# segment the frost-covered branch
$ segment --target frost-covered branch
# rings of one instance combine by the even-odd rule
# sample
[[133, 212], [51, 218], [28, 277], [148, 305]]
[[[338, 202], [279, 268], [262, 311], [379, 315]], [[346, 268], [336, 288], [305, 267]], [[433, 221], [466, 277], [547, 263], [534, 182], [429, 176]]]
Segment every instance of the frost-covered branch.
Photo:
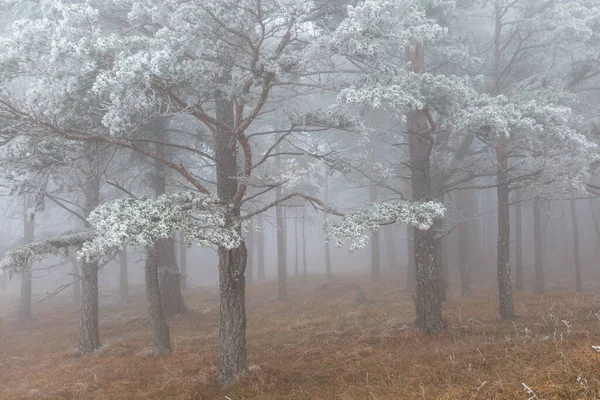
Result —
[[395, 223], [404, 223], [412, 225], [421, 230], [428, 230], [433, 224], [434, 220], [444, 217], [445, 209], [442, 204], [435, 202], [412, 203], [404, 201], [391, 201], [382, 203], [374, 203], [364, 207], [352, 214], [348, 214], [340, 221], [326, 220], [326, 241], [334, 240], [339, 247], [346, 241], [350, 242], [350, 252], [365, 247], [369, 239], [371, 232], [376, 232], [380, 226]]

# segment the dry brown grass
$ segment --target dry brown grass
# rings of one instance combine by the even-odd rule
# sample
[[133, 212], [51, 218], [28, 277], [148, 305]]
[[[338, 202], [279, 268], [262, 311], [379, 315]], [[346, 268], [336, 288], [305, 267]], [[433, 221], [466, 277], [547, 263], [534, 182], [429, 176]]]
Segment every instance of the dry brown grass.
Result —
[[[218, 302], [216, 289], [196, 289], [188, 291], [185, 296], [191, 312], [170, 321], [174, 353], [157, 359], [149, 354], [151, 339], [147, 325], [143, 290], [137, 290], [134, 302], [125, 308], [105, 307], [101, 315], [101, 338], [105, 346], [98, 353], [81, 357], [73, 356], [77, 338], [76, 311], [66, 296], [36, 306], [37, 320], [19, 327], [9, 319], [0, 320], [0, 399], [393, 399], [528, 399], [521, 383], [526, 383], [540, 399], [591, 399], [600, 397], [600, 355], [591, 347], [600, 343], [600, 298], [590, 294], [555, 293], [539, 297], [527, 294], [516, 297], [516, 308], [521, 316], [513, 321], [502, 322], [497, 319], [495, 296], [480, 293], [471, 299], [462, 299], [453, 292], [443, 309], [449, 327], [442, 334], [426, 336], [416, 331], [412, 324], [414, 316], [411, 299], [393, 282], [374, 284], [348, 279], [323, 286], [323, 281], [297, 279], [290, 282], [290, 301], [277, 302], [274, 284], [252, 285], [248, 291], [248, 359], [251, 372], [232, 387], [220, 389], [214, 385], [215, 374]], [[354, 303], [358, 284], [364, 285], [372, 305], [365, 307]]]

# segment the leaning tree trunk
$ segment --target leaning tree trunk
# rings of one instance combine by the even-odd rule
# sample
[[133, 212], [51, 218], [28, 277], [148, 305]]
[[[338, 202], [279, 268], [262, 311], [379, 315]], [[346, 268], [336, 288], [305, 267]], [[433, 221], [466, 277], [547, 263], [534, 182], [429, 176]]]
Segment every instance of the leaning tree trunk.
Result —
[[[247, 256], [245, 244], [242, 239], [241, 246], [233, 250], [221, 246], [218, 248], [219, 266], [220, 312], [218, 346], [217, 350], [218, 358], [218, 381], [220, 385], [228, 385], [234, 382], [238, 376], [246, 372], [246, 325], [245, 302], [245, 272]], [[238, 191], [237, 144], [237, 133], [231, 129], [220, 126], [213, 136], [216, 163], [217, 191], [220, 201], [226, 204], [234, 203]], [[231, 101], [223, 98], [217, 93], [216, 104], [216, 118], [230, 127], [234, 127], [233, 105]], [[238, 207], [229, 214], [226, 222], [231, 223], [240, 217]]]
[[165, 317], [169, 317], [185, 313], [187, 309], [181, 293], [181, 281], [179, 272], [177, 266], [175, 251], [175, 245], [173, 237], [166, 239], [160, 239], [155, 242], [155, 246], [159, 263], [159, 285], [161, 292], [162, 311]]
[[582, 275], [581, 270], [579, 238], [578, 222], [577, 217], [575, 200], [571, 200], [570, 204], [572, 220], [573, 236], [573, 241], [574, 263], [575, 268], [576, 288], [577, 292], [583, 292]]
[[[371, 235], [371, 281], [376, 282], [381, 280], [380, 255], [380, 248], [379, 237], [376, 232], [372, 232]], [[371, 185], [369, 191], [369, 199], [371, 204], [377, 202], [377, 188], [375, 185]]]
[[147, 246], [147, 258], [145, 266], [145, 272], [146, 290], [149, 313], [149, 321], [153, 336], [153, 351], [155, 355], [162, 355], [167, 354], [171, 351], [170, 340], [170, 332], [163, 313], [161, 297], [161, 292], [159, 286], [159, 269], [160, 257], [158, 253], [159, 246], [155, 241], [155, 246]]
[[73, 291], [73, 300], [75, 304], [80, 305], [81, 301], [81, 278], [79, 270], [79, 266], [76, 258], [73, 255], [72, 260], [72, 267]]
[[[21, 275], [21, 286], [20, 301], [17, 318], [19, 322], [24, 322], [32, 319], [31, 310], [32, 288], [32, 276], [31, 265], [27, 265]], [[23, 210], [24, 214], [24, 237], [23, 244], [28, 244], [33, 243], [35, 223], [33, 217], [29, 219], [29, 208], [33, 205], [29, 196], [26, 195], [24, 199], [24, 206]]]
[[179, 264], [181, 273], [180, 274], [180, 286], [181, 290], [185, 290], [187, 287], [187, 246], [185, 240], [185, 232], [179, 232]]
[[534, 293], [539, 294], [544, 293], [545, 286], [542, 256], [542, 240], [541, 217], [541, 202], [539, 198], [535, 196], [533, 203], [533, 229], [534, 251], [534, 274], [535, 276]]
[[[325, 263], [326, 271], [326, 275], [327, 279], [332, 279], [332, 267], [330, 249], [329, 242], [325, 241], [324, 246]], [[329, 190], [329, 180], [326, 175], [324, 186], [324, 200], [326, 204], [328, 202]]]
[[[416, 312], [416, 321], [418, 328], [426, 332], [435, 332], [443, 329], [443, 322], [441, 308], [441, 302], [438, 284], [438, 274], [435, 248], [434, 227], [427, 230], [413, 229], [416, 273], [416, 292], [415, 296]], [[430, 159], [433, 142], [432, 133], [424, 111], [414, 111], [408, 114], [407, 123], [407, 130], [410, 134], [409, 138], [412, 196], [414, 201], [427, 201], [432, 200], [431, 177], [431, 163]], [[421, 72], [424, 68], [424, 54], [422, 46], [417, 46], [413, 49], [407, 49], [407, 59], [410, 63], [409, 67], [416, 72]]]
[[[278, 295], [278, 300], [283, 300], [287, 298], [287, 273], [285, 239], [283, 209], [279, 203], [276, 207], [276, 239], [277, 247]], [[282, 196], [281, 186], [277, 186], [275, 190], [275, 194], [276, 202], [280, 200]], [[281, 170], [280, 158], [277, 156], [275, 167], [277, 171]]]
[[522, 292], [524, 288], [523, 269], [522, 256], [522, 206], [520, 197], [517, 197], [516, 201], [515, 212], [515, 260], [516, 286], [516, 290]]
[[257, 220], [260, 227], [260, 231], [256, 233], [255, 237], [257, 242], [257, 275], [258, 281], [262, 282], [266, 280], [265, 267], [265, 237], [263, 223], [261, 215], [257, 215]]
[[119, 264], [120, 268], [119, 273], [119, 291], [120, 299], [123, 304], [127, 303], [129, 300], [128, 270], [128, 265], [127, 252], [125, 248], [119, 252]]
[[98, 322], [99, 317], [98, 296], [98, 262], [81, 262], [80, 269], [82, 288], [82, 294], [80, 306], [79, 333], [79, 341], [78, 350], [79, 354], [91, 353], [97, 350], [100, 346]]

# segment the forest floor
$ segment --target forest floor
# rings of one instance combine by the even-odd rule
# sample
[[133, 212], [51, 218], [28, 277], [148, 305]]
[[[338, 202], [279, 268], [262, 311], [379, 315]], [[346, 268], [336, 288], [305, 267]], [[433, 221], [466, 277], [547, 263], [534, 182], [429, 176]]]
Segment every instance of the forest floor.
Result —
[[[215, 386], [218, 315], [218, 296], [216, 288], [196, 288], [187, 290], [184, 295], [191, 312], [170, 320], [173, 354], [163, 357], [153, 357], [150, 350], [151, 338], [145, 315], [145, 296], [142, 288], [135, 288], [132, 302], [124, 307], [109, 304], [111, 293], [103, 291], [100, 323], [102, 347], [96, 354], [74, 357], [77, 338], [77, 312], [66, 294], [34, 306], [36, 320], [19, 326], [10, 318], [0, 319], [0, 399], [424, 399], [592, 399], [600, 397], [600, 354], [592, 347], [600, 344], [600, 296], [562, 292], [536, 296], [529, 293], [515, 295], [515, 307], [520, 316], [512, 321], [498, 321], [496, 295], [479, 292], [468, 300], [451, 291], [443, 311], [448, 326], [441, 334], [426, 336], [415, 329], [412, 299], [394, 282], [371, 283], [351, 278], [328, 283], [314, 279], [296, 279], [289, 281], [290, 300], [277, 302], [275, 283], [250, 285], [248, 292], [248, 360], [251, 372], [231, 387], [220, 389]], [[358, 285], [363, 285], [371, 303], [366, 307], [355, 303]], [[0, 307], [13, 306], [17, 299], [0, 296]]]

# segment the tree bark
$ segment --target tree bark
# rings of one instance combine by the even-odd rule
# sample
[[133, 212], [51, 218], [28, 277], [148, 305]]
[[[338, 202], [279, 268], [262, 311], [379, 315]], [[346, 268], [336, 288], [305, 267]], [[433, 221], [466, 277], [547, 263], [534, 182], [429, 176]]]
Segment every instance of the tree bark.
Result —
[[[283, 300], [287, 298], [287, 268], [285, 242], [283, 207], [280, 205], [276, 205], [276, 235], [277, 249], [278, 293], [278, 299]], [[275, 197], [278, 202], [282, 198], [282, 193], [281, 186], [278, 186], [275, 191]], [[276, 170], [281, 170], [281, 165], [280, 158], [277, 156], [275, 166]]]
[[[17, 318], [19, 322], [24, 322], [32, 319], [31, 309], [32, 289], [32, 276], [31, 265], [28, 265], [23, 271], [21, 275], [21, 286], [20, 301]], [[24, 235], [23, 244], [29, 244], [33, 242], [34, 236], [35, 222], [32, 216], [30, 220], [28, 209], [33, 206], [30, 197], [26, 195], [24, 199], [23, 211], [24, 213]]]
[[407, 282], [406, 289], [408, 293], [413, 294], [416, 292], [416, 273], [415, 254], [415, 250], [413, 228], [409, 225], [406, 226], [407, 234], [407, 253], [408, 257], [407, 262]]
[[172, 237], [167, 239], [160, 239], [155, 242], [155, 251], [156, 249], [159, 265], [159, 285], [161, 292], [160, 299], [162, 303], [162, 311], [165, 317], [170, 317], [185, 313], [187, 310], [181, 291], [181, 280], [177, 265], [174, 240]]
[[[380, 248], [379, 237], [376, 232], [371, 232], [371, 282], [377, 282], [381, 280], [380, 257]], [[377, 202], [377, 188], [375, 185], [371, 185], [369, 191], [369, 199], [371, 204]]]
[[[218, 345], [217, 349], [218, 359], [218, 381], [220, 385], [228, 385], [234, 382], [238, 376], [246, 372], [246, 325], [245, 302], [245, 272], [247, 256], [245, 244], [243, 240], [239, 247], [231, 250], [224, 247], [218, 249], [219, 261], [220, 315]], [[226, 204], [230, 204], [234, 201], [238, 190], [237, 145], [237, 135], [234, 130], [220, 127], [213, 131], [213, 138], [216, 162], [217, 192], [220, 201]], [[217, 92], [215, 102], [217, 119], [225, 123], [230, 127], [235, 126], [232, 101], [223, 97]], [[237, 208], [231, 211], [227, 218], [227, 223], [231, 223], [241, 217]]]
[[517, 202], [515, 206], [515, 256], [516, 288], [517, 291], [522, 292], [524, 289], [523, 268], [522, 257], [522, 208], [521, 199], [517, 197]]
[[583, 292], [584, 288], [583, 288], [581, 268], [580, 255], [579, 236], [578, 223], [575, 200], [570, 200], [570, 204], [572, 220], [573, 238], [573, 242], [574, 262], [575, 270], [576, 288], [577, 292]]
[[[436, 259], [434, 232], [433, 227], [427, 230], [421, 230], [413, 228], [414, 245], [416, 272], [416, 291], [415, 298], [417, 327], [427, 333], [439, 331], [444, 327], [441, 309], [441, 302], [438, 284], [438, 273], [437, 269], [438, 263]], [[409, 113], [407, 120], [407, 130], [410, 134], [409, 138], [412, 196], [414, 201], [427, 201], [432, 200], [431, 178], [431, 162], [430, 158], [433, 142], [430, 126], [424, 111], [414, 111]], [[409, 68], [415, 72], [422, 72], [424, 68], [424, 52], [422, 46], [417, 46], [413, 49], [407, 48], [407, 59], [410, 63]]]
[[535, 276], [534, 293], [539, 294], [544, 293], [545, 286], [544, 277], [542, 255], [542, 241], [541, 218], [541, 209], [542, 205], [539, 198], [535, 196], [533, 203], [533, 229], [534, 251], [534, 274]]
[[156, 242], [154, 246], [147, 246], [147, 258], [145, 266], [145, 272], [146, 290], [149, 313], [149, 320], [153, 336], [153, 351], [155, 355], [162, 355], [167, 354], [171, 351], [170, 340], [170, 332], [163, 313], [161, 297], [161, 292], [159, 286], [159, 269], [160, 257], [158, 251], [159, 246]]
[[87, 263], [83, 261], [80, 265], [80, 269], [82, 288], [82, 294], [80, 306], [80, 315], [78, 331], [79, 338], [78, 351], [80, 355], [96, 351], [100, 346], [98, 322], [99, 315], [98, 296], [98, 262]]
[[124, 304], [129, 301], [129, 296], [128, 273], [128, 265], [127, 252], [125, 248], [119, 252], [119, 263], [120, 267], [119, 282], [119, 293], [121, 301]]
[[[446, 252], [446, 237], [444, 233], [444, 221], [440, 219], [434, 222], [434, 246], [436, 263], [438, 287], [441, 301], [446, 301], [447, 297], [447, 286], [446, 271], [447, 267], [445, 261], [444, 253]], [[443, 196], [437, 200], [443, 203]]]
[[256, 234], [257, 242], [257, 275], [258, 280], [262, 282], [266, 280], [265, 269], [265, 239], [263, 221], [262, 216], [258, 214], [257, 219], [260, 227], [260, 231]]
[[180, 276], [180, 284], [181, 290], [185, 290], [187, 287], [187, 246], [185, 240], [185, 232], [179, 232], [179, 264], [181, 273]]
[[[332, 267], [330, 251], [330, 247], [328, 242], [325, 242], [324, 247], [325, 258], [326, 276], [327, 280], [332, 278]], [[324, 200], [326, 204], [328, 202], [329, 190], [329, 180], [327, 176], [325, 177], [324, 190]]]

